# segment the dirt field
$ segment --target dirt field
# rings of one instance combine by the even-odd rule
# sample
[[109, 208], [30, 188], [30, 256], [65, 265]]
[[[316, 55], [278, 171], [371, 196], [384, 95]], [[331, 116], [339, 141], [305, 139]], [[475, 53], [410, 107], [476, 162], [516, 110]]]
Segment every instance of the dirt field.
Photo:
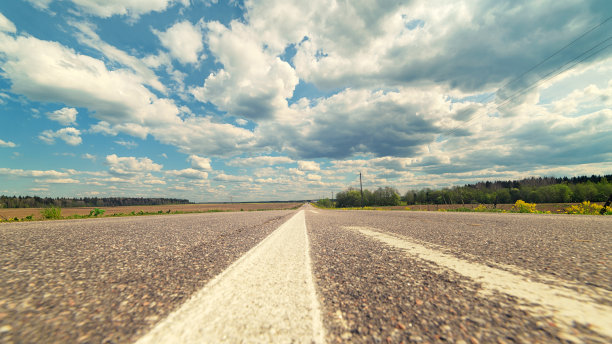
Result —
[[[104, 216], [123, 213], [126, 214], [133, 212], [137, 213], [141, 211], [147, 213], [156, 213], [160, 211], [164, 213], [170, 211], [170, 213], [177, 212], [195, 212], [218, 211], [250, 211], [263, 210], [290, 209], [301, 205], [301, 203], [230, 203], [226, 204], [192, 204], [170, 205], [144, 206], [97, 207], [105, 211]], [[32, 214], [35, 219], [42, 219], [41, 212], [42, 208], [6, 208], [0, 209], [0, 220], [12, 219], [16, 217], [22, 219]], [[76, 208], [61, 208], [61, 214], [64, 218], [74, 215], [88, 215], [95, 207], [80, 207]]]

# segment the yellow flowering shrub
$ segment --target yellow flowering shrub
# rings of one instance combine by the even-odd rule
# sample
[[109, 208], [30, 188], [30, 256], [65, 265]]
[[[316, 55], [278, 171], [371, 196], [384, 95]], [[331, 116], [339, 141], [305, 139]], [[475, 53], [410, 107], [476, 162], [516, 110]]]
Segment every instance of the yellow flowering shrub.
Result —
[[[570, 214], [575, 214], [594, 215], [598, 215], [603, 207], [603, 206], [593, 203], [589, 201], [585, 201], [578, 205], [573, 205], [565, 209], [565, 213]], [[608, 206], [605, 213], [612, 212], [612, 208], [611, 210]]]
[[474, 211], [479, 212], [483, 212], [488, 210], [488, 209], [485, 205], [481, 204], [479, 204], [475, 209], [474, 207]]
[[537, 204], [533, 203], [529, 203], [525, 202], [522, 200], [517, 200], [512, 208], [512, 212], [527, 213], [535, 213], [537, 212], [535, 208]]

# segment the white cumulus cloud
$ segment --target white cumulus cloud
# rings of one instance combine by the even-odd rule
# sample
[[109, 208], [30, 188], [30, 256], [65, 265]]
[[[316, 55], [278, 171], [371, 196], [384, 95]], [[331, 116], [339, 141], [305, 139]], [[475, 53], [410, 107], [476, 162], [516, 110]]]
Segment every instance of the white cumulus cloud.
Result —
[[54, 184], [76, 184], [80, 183], [80, 181], [72, 178], [62, 178], [58, 179], [47, 179], [43, 180], [35, 179], [36, 184], [37, 183]]
[[0, 32], [5, 32], [14, 33], [16, 32], [16, 28], [14, 24], [7, 18], [1, 13], [0, 14]]
[[197, 170], [204, 171], [211, 171], [212, 169], [210, 162], [211, 162], [209, 158], [200, 157], [192, 154], [187, 159], [187, 161], [191, 163], [191, 167]]
[[10, 175], [22, 177], [46, 177], [53, 178], [66, 177], [70, 174], [53, 170], [26, 170], [20, 169], [0, 168], [0, 174], [5, 175]]
[[230, 29], [218, 22], [210, 22], [207, 26], [207, 41], [209, 48], [217, 60], [222, 64], [224, 68], [210, 74], [206, 79], [202, 87], [193, 88], [191, 92], [196, 99], [203, 102], [211, 102], [220, 109], [234, 116], [257, 120], [273, 118], [277, 112], [287, 107], [287, 98], [291, 98], [299, 79], [291, 66], [270, 52], [264, 51], [262, 42], [258, 39], [257, 34], [240, 22], [232, 21]]
[[228, 175], [224, 173], [221, 173], [216, 176], [215, 176], [214, 180], [218, 181], [233, 182], [252, 182], [253, 180], [251, 177], [242, 175]]
[[165, 94], [167, 93], [167, 89], [159, 80], [154, 71], [149, 68], [145, 59], [142, 60], [127, 53], [103, 41], [95, 31], [96, 27], [90, 23], [82, 22], [68, 22], [74, 27], [79, 30], [76, 35], [77, 39], [83, 44], [101, 52], [104, 56], [113, 61], [123, 65], [131, 69], [134, 74], [133, 80], [140, 79], [142, 83], [148, 85]]
[[[160, 12], [165, 10], [174, 3], [179, 2], [185, 5], [189, 5], [189, 0], [102, 0], [69, 0], [74, 4], [83, 12], [105, 18], [115, 15], [126, 15], [135, 18], [147, 13], [154, 11]], [[47, 9], [53, 0], [26, 0], [35, 6], [41, 9]]]
[[0, 140], [0, 147], [2, 147], [13, 148], [17, 146], [16, 144], [10, 141], [5, 141], [1, 139]]
[[319, 171], [320, 169], [320, 165], [317, 163], [313, 161], [298, 161], [298, 169], [304, 171]]
[[321, 181], [322, 177], [319, 175], [312, 174], [308, 174], [306, 177], [308, 180], [313, 181]]
[[259, 157], [240, 158], [236, 158], [226, 163], [231, 166], [268, 166], [282, 164], [292, 163], [295, 161], [289, 157], [277, 156], [257, 156]]
[[156, 30], [153, 31], [159, 38], [162, 44], [171, 53], [169, 54], [183, 64], [196, 63], [200, 60], [200, 56], [203, 49], [203, 36], [199, 25], [194, 25], [187, 21], [182, 21], [175, 24], [164, 32], [160, 32]]
[[79, 54], [55, 42], [44, 41], [30, 36], [20, 36], [14, 39], [0, 32], [0, 51], [6, 57], [0, 64], [5, 74], [12, 82], [11, 91], [25, 95], [32, 100], [47, 102], [60, 102], [77, 107], [86, 107], [94, 111], [93, 116], [112, 125], [117, 125], [116, 129], [130, 133], [139, 133], [141, 137], [146, 136], [149, 127], [180, 122], [179, 110], [172, 100], [158, 98], [140, 83], [141, 79], [129, 70], [124, 69], [108, 70], [103, 61]]
[[54, 144], [56, 139], [62, 139], [66, 144], [75, 146], [82, 143], [82, 139], [80, 136], [80, 132], [78, 129], [71, 127], [66, 127], [68, 128], [63, 128], [56, 131], [50, 130], [45, 130], [39, 135], [39, 139], [43, 141], [48, 144]]
[[115, 154], [106, 156], [106, 164], [109, 165], [110, 172], [121, 175], [136, 174], [155, 171], [160, 171], [164, 165], [157, 164], [150, 159], [145, 157], [141, 158], [131, 157], [119, 157]]
[[166, 175], [180, 177], [188, 179], [206, 179], [208, 178], [208, 174], [209, 173], [198, 170], [191, 168], [186, 168], [188, 169], [178, 170], [173, 170], [165, 171]]
[[64, 107], [53, 112], [47, 114], [47, 117], [51, 120], [55, 121], [63, 125], [67, 125], [76, 124], [76, 120], [78, 112], [75, 108]]

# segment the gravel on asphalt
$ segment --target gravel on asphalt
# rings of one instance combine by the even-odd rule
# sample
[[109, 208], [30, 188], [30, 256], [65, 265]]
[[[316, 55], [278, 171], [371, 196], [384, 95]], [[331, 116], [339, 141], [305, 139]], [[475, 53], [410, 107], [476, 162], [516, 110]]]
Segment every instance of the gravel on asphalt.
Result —
[[[321, 297], [328, 342], [381, 343], [436, 343], [440, 342], [459, 343], [531, 343], [570, 342], [605, 343], [608, 339], [602, 337], [587, 328], [576, 326], [570, 331], [562, 331], [553, 318], [531, 314], [522, 308], [522, 300], [500, 293], [486, 294], [480, 293], [480, 285], [467, 278], [448, 270], [440, 271], [439, 267], [407, 255], [402, 251], [343, 227], [388, 224], [396, 231], [401, 230], [400, 222], [411, 222], [410, 213], [405, 219], [400, 216], [387, 218], [394, 213], [338, 212], [317, 210], [318, 213], [307, 212], [307, 224], [312, 246], [311, 250], [318, 293]], [[452, 227], [451, 217], [445, 217], [446, 221], [441, 221], [432, 226], [421, 227], [421, 231], [426, 232], [438, 228], [438, 235], [444, 236], [444, 228]], [[474, 222], [474, 218], [458, 217], [469, 223]], [[458, 239], [469, 247], [469, 239]]]
[[475, 260], [485, 264], [491, 262], [511, 265], [559, 278], [612, 291], [612, 270], [610, 261], [612, 250], [612, 217], [606, 216], [476, 213], [428, 212], [385, 211], [324, 211], [327, 221], [335, 226], [356, 226], [376, 228], [428, 243], [440, 245], [448, 252], [468, 260]]
[[131, 343], [190, 297], [197, 290], [286, 221], [296, 211], [269, 211], [265, 212], [199, 214], [20, 223], [0, 225], [0, 343]]

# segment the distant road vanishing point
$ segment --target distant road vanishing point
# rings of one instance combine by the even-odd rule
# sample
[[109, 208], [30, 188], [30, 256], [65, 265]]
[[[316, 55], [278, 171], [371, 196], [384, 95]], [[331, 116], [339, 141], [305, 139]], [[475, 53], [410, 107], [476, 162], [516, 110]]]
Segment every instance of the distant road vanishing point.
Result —
[[608, 253], [612, 252], [612, 218], [602, 216], [323, 210], [306, 205], [297, 210], [174, 215], [0, 224], [0, 342], [75, 343], [265, 343], [400, 342], [509, 343], [517, 342], [612, 343], [612, 278]]

